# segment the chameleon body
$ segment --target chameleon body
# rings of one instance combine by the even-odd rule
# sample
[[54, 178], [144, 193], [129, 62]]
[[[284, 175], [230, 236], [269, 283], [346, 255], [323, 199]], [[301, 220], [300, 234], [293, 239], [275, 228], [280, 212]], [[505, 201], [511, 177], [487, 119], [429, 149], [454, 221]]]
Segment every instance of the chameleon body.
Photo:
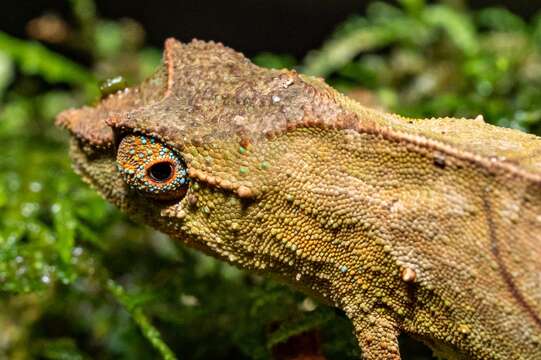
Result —
[[487, 124], [481, 119], [410, 119], [366, 108], [330, 88], [323, 81], [288, 70], [271, 70], [257, 67], [240, 54], [219, 44], [196, 41], [184, 45], [171, 38], [166, 42], [163, 66], [142, 85], [112, 94], [93, 107], [68, 110], [58, 116], [58, 123], [72, 133], [71, 153], [76, 171], [107, 199], [132, 216], [189, 245], [245, 269], [276, 275], [290, 284], [344, 310], [352, 322], [364, 359], [400, 359], [397, 337], [402, 331], [424, 341], [441, 357], [452, 359], [541, 359], [541, 138]]

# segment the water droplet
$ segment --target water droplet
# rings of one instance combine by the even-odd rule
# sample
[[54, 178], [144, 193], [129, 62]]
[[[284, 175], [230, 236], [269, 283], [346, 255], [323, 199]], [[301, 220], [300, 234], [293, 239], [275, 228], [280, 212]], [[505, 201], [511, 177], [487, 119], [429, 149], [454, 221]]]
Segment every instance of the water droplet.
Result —
[[31, 182], [29, 187], [31, 192], [39, 192], [41, 191], [43, 187], [41, 183], [39, 182]]
[[309, 312], [313, 311], [317, 308], [317, 304], [310, 298], [305, 298], [302, 302], [299, 307], [301, 311]]
[[58, 213], [61, 209], [61, 205], [57, 203], [54, 203], [51, 207], [51, 212], [54, 213]]
[[73, 256], [77, 256], [75, 257], [81, 256], [83, 252], [83, 248], [81, 247], [75, 247], [72, 252]]
[[33, 215], [39, 208], [39, 205], [36, 203], [24, 203], [21, 208], [21, 213], [23, 217], [29, 217]]
[[199, 301], [198, 298], [192, 295], [186, 294], [181, 294], [180, 299], [181, 303], [186, 306], [195, 306], [199, 305]]

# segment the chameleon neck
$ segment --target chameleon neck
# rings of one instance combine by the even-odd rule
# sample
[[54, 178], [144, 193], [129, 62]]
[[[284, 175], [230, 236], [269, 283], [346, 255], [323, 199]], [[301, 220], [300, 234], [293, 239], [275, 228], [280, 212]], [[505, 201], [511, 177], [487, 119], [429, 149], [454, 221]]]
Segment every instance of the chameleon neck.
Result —
[[[382, 314], [386, 319], [382, 327], [388, 323], [422, 338], [430, 338], [441, 344], [440, 349], [460, 348], [465, 353], [484, 354], [490, 358], [504, 358], [525, 351], [539, 351], [541, 291], [538, 275], [541, 271], [541, 235], [536, 229], [541, 211], [541, 192], [536, 181], [502, 172], [492, 172], [467, 159], [443, 155], [427, 147], [405, 144], [373, 134], [354, 131], [301, 128], [289, 133], [274, 143], [281, 151], [280, 159], [276, 161], [277, 172], [268, 187], [274, 190], [263, 197], [258, 207], [273, 209], [273, 215], [265, 221], [271, 228], [268, 249], [265, 256], [275, 259], [284, 273], [346, 311], [351, 318], [364, 318], [371, 314]], [[503, 314], [512, 314], [499, 328], [492, 324]], [[500, 340], [502, 327], [507, 337]], [[486, 345], [498, 338], [500, 343]]]

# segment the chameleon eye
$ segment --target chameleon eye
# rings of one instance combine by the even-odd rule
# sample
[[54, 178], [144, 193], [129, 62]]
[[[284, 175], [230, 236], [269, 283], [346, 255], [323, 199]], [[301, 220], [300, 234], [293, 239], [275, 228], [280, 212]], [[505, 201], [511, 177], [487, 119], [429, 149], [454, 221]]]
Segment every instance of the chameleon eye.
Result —
[[149, 177], [153, 180], [157, 182], [163, 182], [167, 181], [171, 178], [174, 173], [173, 165], [169, 162], [163, 161], [165, 162], [160, 162], [156, 163], [149, 167], [148, 172]]
[[118, 147], [117, 160], [117, 166], [125, 181], [131, 188], [156, 197], [169, 199], [181, 197], [185, 194], [189, 180], [187, 176], [186, 166], [181, 157], [168, 147], [155, 139], [155, 138], [142, 135], [128, 135], [122, 139]]

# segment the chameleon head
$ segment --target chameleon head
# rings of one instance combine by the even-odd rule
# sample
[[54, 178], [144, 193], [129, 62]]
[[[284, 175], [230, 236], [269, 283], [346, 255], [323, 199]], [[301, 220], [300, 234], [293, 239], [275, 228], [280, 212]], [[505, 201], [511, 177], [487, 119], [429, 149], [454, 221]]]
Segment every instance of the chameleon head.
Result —
[[[293, 71], [263, 69], [254, 65], [241, 55], [219, 44], [195, 41], [185, 46], [174, 40], [167, 40], [164, 56], [164, 65], [149, 79], [137, 87], [125, 89], [108, 96], [95, 106], [65, 111], [58, 116], [58, 124], [68, 129], [72, 135], [71, 153], [76, 171], [106, 198], [131, 216], [212, 255], [251, 269], [277, 268], [279, 272], [291, 273], [299, 281], [298, 262], [310, 255], [316, 263], [328, 255], [332, 234], [312, 232], [320, 223], [331, 224], [330, 214], [318, 214], [313, 203], [303, 203], [299, 191], [306, 176], [316, 175], [320, 170], [319, 155], [301, 151], [307, 144], [305, 134], [313, 133], [319, 129], [354, 120], [343, 108], [335, 105], [334, 93], [322, 81], [300, 75]], [[298, 242], [299, 234], [310, 237], [310, 241]]]

